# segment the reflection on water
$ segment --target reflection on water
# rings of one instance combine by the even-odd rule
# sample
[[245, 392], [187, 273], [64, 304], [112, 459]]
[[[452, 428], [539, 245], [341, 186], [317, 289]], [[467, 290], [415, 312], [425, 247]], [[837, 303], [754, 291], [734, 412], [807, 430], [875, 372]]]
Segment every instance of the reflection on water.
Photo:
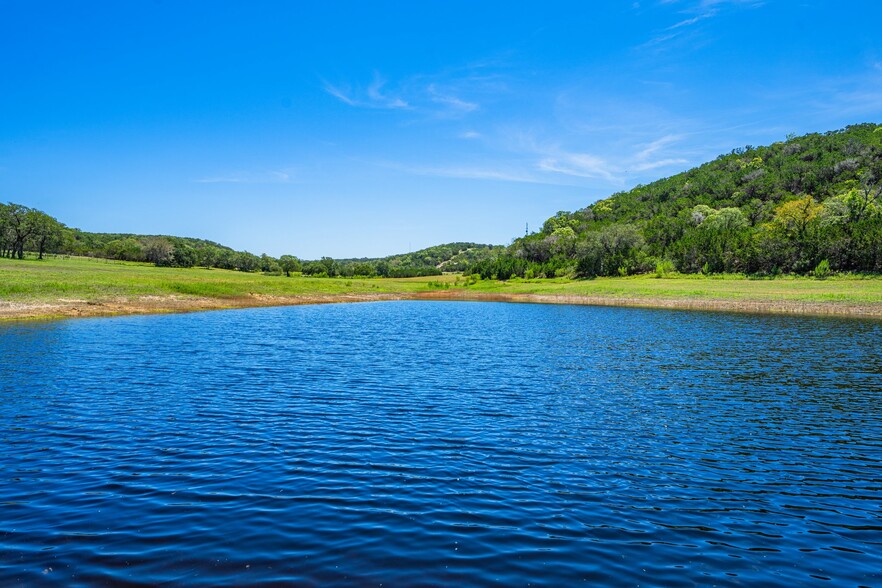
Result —
[[879, 322], [603, 308], [478, 303], [404, 302], [295, 307], [0, 326], [0, 466], [0, 585], [119, 583], [233, 585], [262, 583], [436, 585], [472, 584], [757, 585], [879, 585], [882, 581], [882, 326]]

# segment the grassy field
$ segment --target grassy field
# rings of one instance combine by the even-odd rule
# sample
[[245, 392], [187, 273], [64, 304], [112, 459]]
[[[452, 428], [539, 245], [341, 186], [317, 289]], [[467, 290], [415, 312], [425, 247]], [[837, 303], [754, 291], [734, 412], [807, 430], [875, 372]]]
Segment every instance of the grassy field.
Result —
[[193, 268], [160, 268], [151, 264], [71, 257], [59, 258], [12, 260], [0, 257], [0, 299], [19, 302], [54, 300], [60, 298], [70, 298], [91, 301], [125, 297], [181, 295], [188, 296], [231, 299], [259, 295], [269, 296], [330, 295], [403, 292], [426, 287], [425, 280], [421, 283], [407, 280], [330, 279], [274, 276], [217, 269]]
[[882, 315], [882, 277], [861, 277], [750, 279], [740, 276], [639, 276], [624, 278], [487, 281], [472, 282], [454, 275], [401, 279], [369, 279], [282, 277], [203, 268], [160, 268], [147, 264], [80, 258], [50, 258], [40, 261], [35, 259], [15, 260], [0, 258], [0, 319], [176, 311], [311, 302], [405, 298], [495, 299], [534, 302], [574, 302], [718, 309], [816, 313], [857, 314], [865, 316]]
[[800, 277], [781, 277], [773, 279], [754, 279], [733, 275], [708, 276], [694, 275], [675, 275], [657, 279], [653, 274], [620, 278], [600, 278], [589, 280], [514, 280], [507, 282], [479, 282], [469, 288], [474, 290], [498, 293], [656, 299], [737, 300], [744, 301], [841, 303], [882, 305], [882, 277], [833, 277], [822, 280]]

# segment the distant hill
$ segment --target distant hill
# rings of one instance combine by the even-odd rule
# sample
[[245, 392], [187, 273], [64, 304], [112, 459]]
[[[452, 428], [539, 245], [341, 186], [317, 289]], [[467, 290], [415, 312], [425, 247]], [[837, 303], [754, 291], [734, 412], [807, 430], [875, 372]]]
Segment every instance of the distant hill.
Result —
[[375, 263], [384, 261], [395, 267], [434, 267], [446, 271], [461, 271], [470, 265], [492, 255], [494, 251], [499, 252], [504, 250], [504, 246], [472, 243], [466, 242], [456, 242], [433, 246], [413, 252], [392, 255], [380, 258], [364, 258], [338, 259], [337, 261], [343, 264], [356, 263]]
[[161, 235], [143, 235], [124, 233], [93, 233], [67, 227], [56, 219], [41, 211], [18, 204], [0, 204], [0, 256], [23, 258], [25, 251], [37, 252], [42, 259], [44, 252], [140, 262], [151, 262], [159, 266], [219, 268], [289, 275], [293, 272], [301, 272], [306, 275], [407, 277], [440, 274], [444, 271], [457, 271], [491, 257], [505, 248], [498, 246], [469, 243], [448, 243], [409, 253], [377, 258], [347, 259], [337, 260], [326, 257], [319, 260], [303, 262], [290, 254], [276, 259], [265, 254], [258, 256], [245, 251], [237, 251], [215, 242], [202, 239]]
[[656, 271], [660, 275], [675, 271], [686, 273], [741, 272], [758, 275], [774, 275], [779, 273], [882, 272], [882, 125], [867, 123], [829, 132], [794, 137], [768, 146], [739, 148], [691, 170], [605, 198], [575, 212], [560, 212], [547, 220], [540, 231], [517, 239], [508, 247], [467, 243], [451, 243], [388, 257], [336, 260], [329, 258], [304, 262], [289, 254], [277, 258], [237, 251], [212, 241], [184, 237], [94, 233], [69, 228], [43, 212], [17, 204], [0, 204], [0, 256], [23, 257], [25, 251], [82, 255], [182, 267], [202, 266], [281, 274], [303, 271], [305, 275], [402, 277], [439, 274], [443, 271], [466, 271], [487, 278], [624, 275]]
[[559, 212], [544, 223], [541, 231], [515, 240], [502, 255], [473, 264], [468, 271], [491, 277], [572, 275], [576, 276], [621, 275], [648, 272], [744, 272], [752, 274], [800, 273], [838, 271], [881, 272], [882, 264], [882, 125], [861, 123], [836, 131], [788, 137], [786, 141], [763, 147], [745, 146], [686, 172], [613, 195], [574, 212]]
[[307, 275], [377, 276], [386, 277], [409, 277], [439, 275], [445, 271], [457, 272], [482, 261], [494, 257], [506, 248], [500, 246], [458, 242], [434, 246], [410, 253], [393, 255], [381, 258], [361, 258], [339, 259], [323, 258], [317, 261], [306, 263], [303, 267], [303, 273]]

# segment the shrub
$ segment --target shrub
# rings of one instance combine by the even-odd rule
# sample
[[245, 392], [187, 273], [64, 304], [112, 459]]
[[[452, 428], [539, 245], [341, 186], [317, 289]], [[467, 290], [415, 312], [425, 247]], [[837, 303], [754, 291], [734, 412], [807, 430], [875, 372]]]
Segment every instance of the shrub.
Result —
[[823, 279], [829, 277], [831, 273], [830, 265], [827, 259], [823, 259], [815, 268], [813, 272], [814, 276], [818, 279]]
[[655, 273], [657, 278], [662, 278], [669, 274], [673, 272], [675, 268], [672, 262], [668, 260], [661, 260], [656, 263]]

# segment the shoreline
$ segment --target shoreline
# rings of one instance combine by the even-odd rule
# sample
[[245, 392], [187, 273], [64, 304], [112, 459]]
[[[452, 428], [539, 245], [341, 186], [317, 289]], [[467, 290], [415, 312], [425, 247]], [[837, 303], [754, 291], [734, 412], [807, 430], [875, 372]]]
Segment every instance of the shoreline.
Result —
[[806, 316], [847, 317], [865, 319], [882, 319], [882, 305], [824, 302], [676, 298], [603, 296], [560, 294], [501, 293], [464, 290], [436, 290], [419, 292], [275, 296], [258, 294], [231, 298], [191, 297], [174, 295], [98, 300], [68, 299], [62, 298], [52, 301], [14, 302], [0, 300], [0, 323], [8, 322], [135, 315], [180, 313], [230, 309], [336, 303], [411, 300], [496, 302], [605, 306], [759, 314]]

